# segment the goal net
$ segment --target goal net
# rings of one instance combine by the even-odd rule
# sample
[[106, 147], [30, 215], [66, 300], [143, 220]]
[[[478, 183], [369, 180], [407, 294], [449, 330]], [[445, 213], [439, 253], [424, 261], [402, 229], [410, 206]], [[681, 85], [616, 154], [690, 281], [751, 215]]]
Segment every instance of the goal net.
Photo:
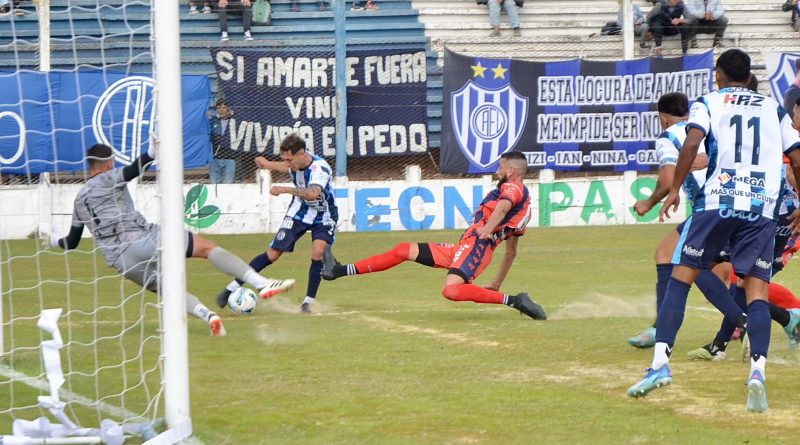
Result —
[[[174, 443], [192, 434], [188, 403], [185, 309], [181, 298], [163, 301], [108, 267], [86, 229], [78, 249], [67, 251], [49, 246], [50, 233], [70, 231], [74, 198], [86, 180], [85, 149], [99, 142], [113, 147], [117, 167], [130, 163], [157, 138], [166, 146], [182, 147], [181, 95], [173, 93], [195, 80], [200, 90], [208, 90], [207, 79], [184, 79], [180, 76], [178, 1], [141, 0], [40, 0], [12, 5], [18, 8], [0, 17], [0, 209], [0, 443], [120, 443], [130, 437], [137, 443]], [[161, 224], [163, 239], [175, 239], [182, 227], [182, 150], [159, 153], [159, 174], [149, 173], [127, 184], [137, 208], [149, 221]], [[181, 295], [185, 287], [182, 246], [160, 245], [161, 287]], [[211, 91], [198, 99], [206, 109]]]

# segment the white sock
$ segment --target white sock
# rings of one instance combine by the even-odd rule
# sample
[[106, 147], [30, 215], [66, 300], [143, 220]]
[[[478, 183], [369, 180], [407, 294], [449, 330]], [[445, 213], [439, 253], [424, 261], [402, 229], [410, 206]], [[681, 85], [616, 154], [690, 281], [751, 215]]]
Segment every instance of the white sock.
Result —
[[654, 354], [652, 363], [651, 368], [655, 370], [659, 369], [665, 365], [668, 365], [669, 361], [668, 349], [671, 350], [666, 343], [660, 342], [656, 342], [654, 349]]
[[244, 275], [242, 278], [244, 281], [252, 286], [256, 289], [260, 290], [268, 285], [268, 280], [256, 272], [251, 268], [244, 273]]
[[765, 373], [766, 357], [760, 356], [758, 360], [753, 360], [751, 357], [751, 370], [750, 374], [752, 375], [755, 371], [759, 371], [764, 379], [765, 377]]
[[207, 322], [212, 313], [206, 306], [200, 303], [195, 305], [191, 311], [192, 315], [199, 319]]
[[316, 299], [308, 296], [306, 296], [303, 301], [303, 304], [309, 303], [309, 304], [314, 302], [315, 300]]
[[235, 291], [241, 287], [241, 286], [236, 280], [232, 280], [226, 287], [226, 289], [232, 292]]

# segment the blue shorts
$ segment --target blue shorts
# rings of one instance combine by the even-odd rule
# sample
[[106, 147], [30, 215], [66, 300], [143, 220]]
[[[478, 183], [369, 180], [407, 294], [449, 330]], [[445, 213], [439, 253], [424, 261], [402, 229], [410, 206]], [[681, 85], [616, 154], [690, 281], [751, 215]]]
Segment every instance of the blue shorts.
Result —
[[753, 212], [721, 210], [708, 210], [692, 214], [685, 224], [673, 255], [672, 263], [700, 269], [710, 268], [730, 241], [731, 262], [737, 276], [753, 276], [768, 282], [771, 281], [776, 222]]
[[312, 240], [324, 240], [331, 246], [335, 240], [335, 230], [336, 226], [334, 222], [327, 224], [318, 223], [316, 224], [309, 224], [287, 218], [281, 224], [281, 226], [275, 237], [271, 242], [269, 247], [282, 252], [292, 252], [296, 243], [304, 234], [310, 230], [312, 235]]
[[[782, 270], [784, 266], [782, 256], [791, 236], [791, 229], [788, 227], [792, 220], [789, 220], [789, 214], [779, 215], [776, 225], [774, 244], [772, 270], [772, 277]], [[730, 262], [730, 253], [732, 249], [730, 242], [725, 245], [725, 246], [715, 262], [721, 263], [724, 262]]]

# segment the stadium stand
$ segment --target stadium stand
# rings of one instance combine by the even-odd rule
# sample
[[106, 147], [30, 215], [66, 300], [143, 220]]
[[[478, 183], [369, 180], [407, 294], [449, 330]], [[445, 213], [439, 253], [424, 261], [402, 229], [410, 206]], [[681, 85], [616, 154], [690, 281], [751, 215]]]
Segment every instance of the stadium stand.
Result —
[[[382, 0], [377, 11], [349, 11], [353, 2], [347, 1], [347, 38], [350, 49], [376, 45], [389, 48], [401, 48], [405, 45], [427, 42], [429, 55], [428, 86], [429, 143], [433, 147], [439, 147], [441, 124], [442, 56], [445, 48], [472, 55], [540, 60], [570, 59], [577, 57], [596, 59], [620, 59], [623, 53], [621, 36], [595, 36], [606, 22], [615, 20], [617, 8], [616, 0], [540, 0], [528, 2], [520, 10], [523, 37], [512, 38], [505, 22], [506, 36], [492, 39], [486, 7], [477, 5], [474, 0]], [[88, 66], [98, 63], [102, 54], [107, 62], [127, 64], [136, 48], [149, 47], [149, 14], [147, 4], [134, 2], [124, 6], [122, 0], [108, 0], [99, 5], [96, 0], [51, 0], [53, 68], [59, 68], [59, 57], [63, 60], [77, 51]], [[181, 10], [182, 61], [185, 74], [208, 74], [215, 90], [215, 76], [208, 48], [230, 45], [252, 48], [332, 47], [334, 36], [334, 12], [318, 10], [317, 0], [300, 0], [300, 12], [290, 11], [292, 0], [272, 0], [272, 19], [270, 25], [253, 25], [254, 42], [244, 42], [237, 39], [220, 44], [218, 14], [189, 14], [187, 7]], [[725, 0], [730, 22], [726, 35], [728, 46], [739, 46], [752, 54], [758, 78], [765, 78], [760, 50], [795, 50], [799, 33], [792, 31], [788, 15], [782, 11], [780, 2], [766, 3], [749, 0]], [[23, 16], [10, 15], [0, 18], [0, 69], [15, 69], [18, 62], [24, 68], [36, 69], [38, 63], [37, 46], [38, 27], [36, 12], [29, 6]], [[667, 38], [665, 45], [665, 56], [679, 55], [680, 49], [677, 38]], [[151, 60], [140, 60], [132, 65], [131, 71], [149, 72]], [[711, 35], [699, 35], [700, 48], [691, 51], [704, 51], [711, 47]], [[125, 31], [125, 35], [100, 39], [101, 31]], [[241, 23], [235, 20], [230, 29], [232, 34], [242, 34]], [[81, 36], [74, 44], [66, 40], [73, 28]], [[650, 2], [635, 0], [645, 13], [652, 6]], [[103, 11], [99, 22], [92, 10]], [[766, 92], [766, 84], [762, 83], [762, 92]]]

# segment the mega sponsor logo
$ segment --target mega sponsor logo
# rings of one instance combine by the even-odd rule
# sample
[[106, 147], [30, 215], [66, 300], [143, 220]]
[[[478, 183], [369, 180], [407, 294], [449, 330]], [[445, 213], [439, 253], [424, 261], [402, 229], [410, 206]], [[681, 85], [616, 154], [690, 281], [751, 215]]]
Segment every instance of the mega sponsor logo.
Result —
[[730, 188], [723, 188], [719, 189], [710, 189], [710, 195], [730, 196], [735, 197], [743, 197], [762, 201], [766, 203], [772, 204], [776, 203], [776, 199], [768, 195], [763, 192], [750, 190], [741, 190]]
[[723, 173], [718, 176], [718, 179], [723, 186], [731, 181], [745, 184], [756, 187], [765, 187], [765, 181], [763, 178], [759, 178], [750, 176], [733, 176], [727, 173]]

